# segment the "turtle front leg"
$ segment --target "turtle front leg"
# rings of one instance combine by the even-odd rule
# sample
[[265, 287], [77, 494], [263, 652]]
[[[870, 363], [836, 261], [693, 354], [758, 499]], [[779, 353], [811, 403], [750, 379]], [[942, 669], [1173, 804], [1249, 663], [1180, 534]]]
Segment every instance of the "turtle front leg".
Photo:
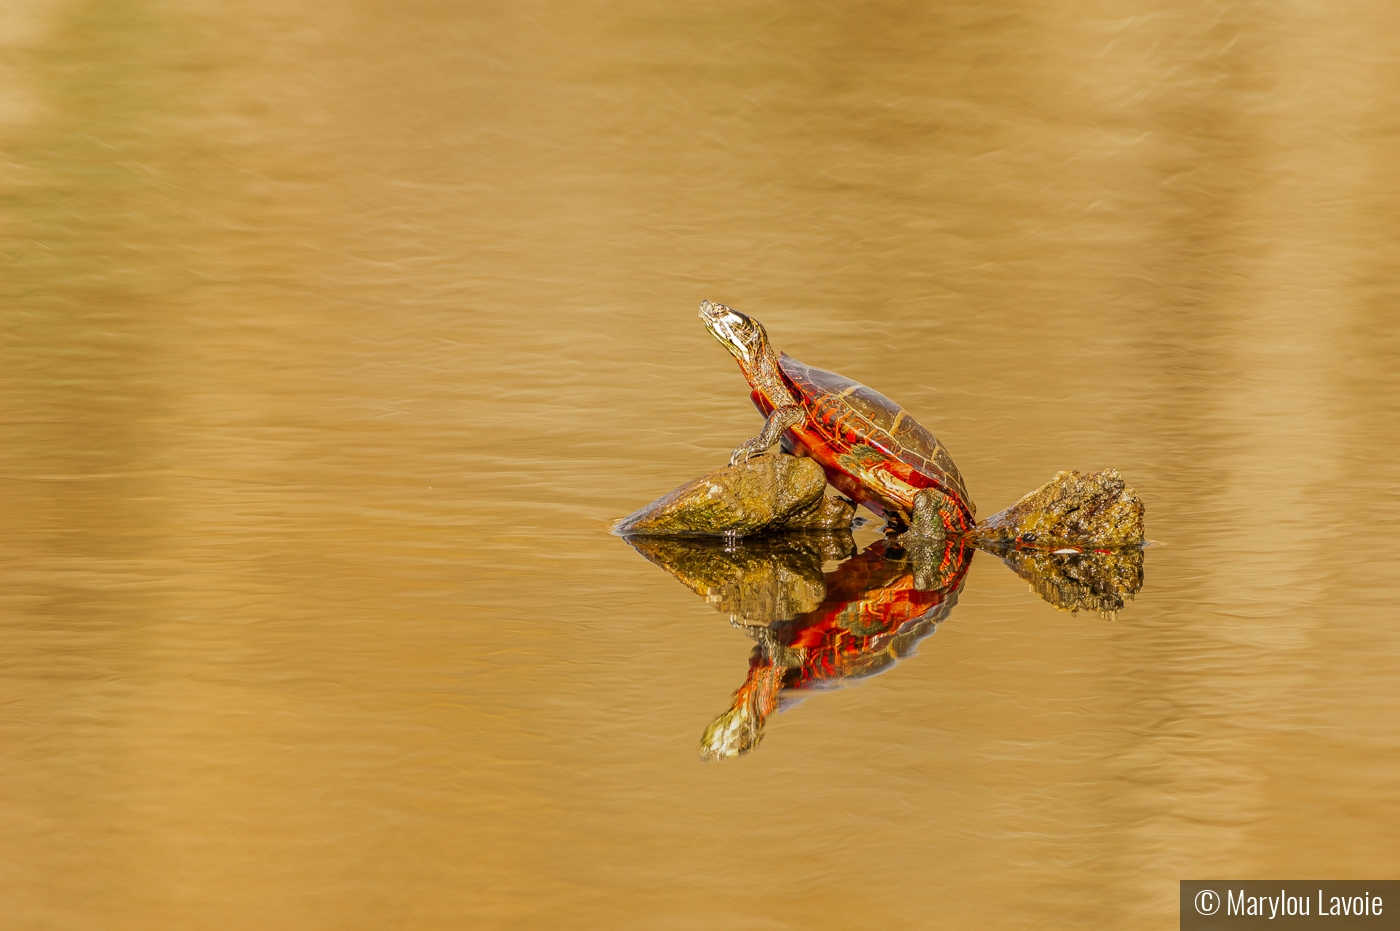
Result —
[[793, 404], [774, 409], [767, 418], [763, 428], [757, 436], [746, 441], [733, 450], [730, 461], [731, 466], [741, 461], [747, 461], [751, 456], [765, 452], [778, 442], [786, 430], [803, 422], [805, 414], [800, 405]]
[[931, 541], [941, 540], [951, 535], [961, 533], [969, 529], [964, 512], [950, 496], [934, 488], [924, 488], [916, 494], [909, 528], [906, 535], [915, 539]]
[[969, 543], [953, 537], [934, 539], [911, 537], [903, 541], [909, 561], [913, 569], [915, 589], [919, 591], [948, 591], [952, 579], [970, 556]]

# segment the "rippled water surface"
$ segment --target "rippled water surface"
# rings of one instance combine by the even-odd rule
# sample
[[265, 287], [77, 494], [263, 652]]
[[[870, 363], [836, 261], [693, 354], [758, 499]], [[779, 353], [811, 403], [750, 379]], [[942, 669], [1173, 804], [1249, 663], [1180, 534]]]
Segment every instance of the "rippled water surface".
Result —
[[[1175, 928], [1179, 878], [1393, 878], [1400, 873], [1400, 567], [1400, 213], [1400, 8], [1391, 2], [817, 3], [8, 0], [0, 13], [0, 889], [6, 928], [214, 929], [549, 928]], [[738, 371], [695, 318], [704, 297], [760, 317], [778, 347], [894, 396], [949, 446], [985, 516], [1063, 469], [1117, 468], [1148, 504], [1146, 586], [1116, 620], [1054, 610], [994, 558], [975, 557], [954, 611], [896, 667], [784, 708], [751, 755], [702, 764], [699, 737], [748, 674], [753, 639], [608, 530], [610, 521], [724, 460], [759, 424]]]

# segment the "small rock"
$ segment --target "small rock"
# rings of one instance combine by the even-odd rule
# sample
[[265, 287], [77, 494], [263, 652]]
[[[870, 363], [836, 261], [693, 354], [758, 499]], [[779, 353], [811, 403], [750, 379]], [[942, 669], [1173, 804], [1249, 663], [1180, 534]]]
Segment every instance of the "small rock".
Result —
[[780, 530], [849, 528], [855, 505], [825, 496], [826, 478], [820, 466], [811, 459], [781, 454], [758, 456], [737, 465], [722, 468], [685, 484], [618, 522], [612, 530], [621, 535], [646, 535], [745, 536]]
[[847, 499], [823, 494], [819, 499], [807, 507], [796, 512], [783, 521], [780, 529], [792, 531], [799, 530], [828, 531], [850, 529], [855, 516], [856, 505]]
[[1051, 550], [1066, 546], [1116, 547], [1141, 545], [1145, 540], [1143, 503], [1114, 469], [1085, 474], [1065, 470], [1010, 507], [978, 523], [973, 533], [977, 544], [996, 549], [1000, 546], [1019, 545]]

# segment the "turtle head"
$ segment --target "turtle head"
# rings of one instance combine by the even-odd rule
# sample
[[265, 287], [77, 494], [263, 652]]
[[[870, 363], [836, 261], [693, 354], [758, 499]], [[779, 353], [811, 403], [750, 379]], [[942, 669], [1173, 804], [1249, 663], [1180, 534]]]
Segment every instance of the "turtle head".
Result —
[[772, 357], [772, 351], [763, 325], [756, 320], [722, 304], [708, 301], [701, 301], [699, 314], [709, 332], [735, 357], [746, 376], [759, 366], [760, 361]]

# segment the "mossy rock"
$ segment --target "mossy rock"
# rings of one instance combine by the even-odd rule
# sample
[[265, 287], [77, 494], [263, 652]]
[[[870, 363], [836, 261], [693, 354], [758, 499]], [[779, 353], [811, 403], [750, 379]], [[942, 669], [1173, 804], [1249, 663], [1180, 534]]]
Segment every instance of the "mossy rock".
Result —
[[1008, 508], [978, 523], [974, 531], [974, 538], [978, 544], [994, 549], [1006, 545], [1025, 545], [1048, 549], [1060, 546], [1083, 547], [1113, 547], [1141, 545], [1145, 542], [1143, 505], [1140, 499], [1114, 469], [1084, 474], [1074, 471], [1064, 471]]
[[826, 478], [819, 464], [808, 458], [774, 454], [754, 457], [745, 462], [720, 469], [684, 484], [616, 523], [613, 531], [621, 535], [746, 536], [792, 530], [829, 530], [850, 528], [855, 506], [846, 500], [825, 496]]

